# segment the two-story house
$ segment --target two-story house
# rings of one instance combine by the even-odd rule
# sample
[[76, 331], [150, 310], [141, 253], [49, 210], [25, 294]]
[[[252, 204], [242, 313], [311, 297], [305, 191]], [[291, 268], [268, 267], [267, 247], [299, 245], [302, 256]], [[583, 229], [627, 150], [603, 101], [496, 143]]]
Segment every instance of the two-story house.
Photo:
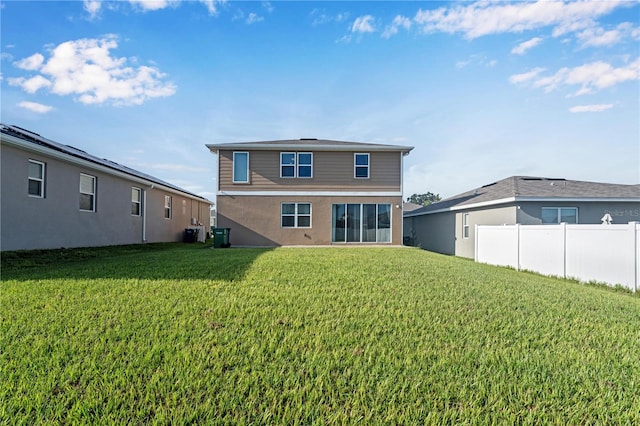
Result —
[[234, 246], [326, 245], [335, 244], [402, 244], [402, 181], [403, 159], [414, 147], [311, 139], [300, 139], [206, 145], [218, 158], [217, 227], [231, 228], [230, 240]]

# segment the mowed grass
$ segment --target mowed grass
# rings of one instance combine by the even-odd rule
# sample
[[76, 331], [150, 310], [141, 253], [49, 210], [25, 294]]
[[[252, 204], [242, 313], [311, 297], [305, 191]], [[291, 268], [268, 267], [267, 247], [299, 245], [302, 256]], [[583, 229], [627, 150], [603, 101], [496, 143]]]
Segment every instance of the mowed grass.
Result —
[[47, 252], [28, 255], [3, 254], [0, 300], [0, 422], [12, 424], [204, 424], [640, 424], [640, 298], [626, 293], [484, 265], [409, 248], [340, 248], [208, 249], [198, 245], [174, 244]]

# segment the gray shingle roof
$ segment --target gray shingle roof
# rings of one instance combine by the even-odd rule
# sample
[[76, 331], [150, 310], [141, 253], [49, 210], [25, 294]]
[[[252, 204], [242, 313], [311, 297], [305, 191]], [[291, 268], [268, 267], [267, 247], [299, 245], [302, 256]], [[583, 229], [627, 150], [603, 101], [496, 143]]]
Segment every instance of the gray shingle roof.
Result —
[[112, 161], [94, 156], [80, 149], [44, 138], [38, 134], [16, 126], [7, 125], [0, 123], [0, 132], [21, 139], [21, 140], [45, 147], [65, 154], [80, 159], [109, 168], [116, 171], [123, 173], [154, 183], [158, 184], [203, 200], [209, 202], [210, 201], [196, 194], [192, 193], [172, 184], [147, 174]]
[[553, 178], [518, 176], [512, 176], [496, 182], [450, 197], [438, 202], [407, 213], [404, 216], [412, 216], [432, 213], [440, 211], [486, 203], [491, 204], [499, 204], [501, 199], [505, 202], [522, 201], [540, 199], [605, 199], [609, 200], [622, 199], [636, 199], [640, 203], [640, 184], [628, 185], [568, 180], [560, 178]]

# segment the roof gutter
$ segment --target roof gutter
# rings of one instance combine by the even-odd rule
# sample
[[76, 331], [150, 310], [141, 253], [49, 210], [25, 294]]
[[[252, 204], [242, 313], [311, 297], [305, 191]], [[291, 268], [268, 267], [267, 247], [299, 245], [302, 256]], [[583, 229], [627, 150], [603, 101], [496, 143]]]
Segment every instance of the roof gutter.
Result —
[[218, 145], [212, 144], [206, 144], [206, 147], [214, 153], [223, 150], [241, 150], [264, 151], [292, 150], [299, 151], [339, 151], [352, 152], [357, 151], [402, 152], [405, 156], [414, 148], [407, 146], [397, 146], [368, 144], [364, 144], [357, 146], [353, 145], [349, 146], [348, 145], [326, 144], [327, 145], [297, 143], [277, 144], [266, 145], [255, 143], [242, 143], [240, 144], [222, 144]]

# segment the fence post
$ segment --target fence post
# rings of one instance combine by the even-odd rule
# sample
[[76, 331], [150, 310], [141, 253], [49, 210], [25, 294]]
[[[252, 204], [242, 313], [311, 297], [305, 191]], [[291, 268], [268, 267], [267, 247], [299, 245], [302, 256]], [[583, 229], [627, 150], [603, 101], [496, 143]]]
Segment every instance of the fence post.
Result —
[[562, 228], [563, 248], [563, 278], [567, 279], [567, 235], [566, 228], [567, 224], [566, 222], [562, 222], [561, 224]]
[[516, 224], [516, 229], [517, 245], [517, 249], [516, 270], [520, 272], [520, 266], [521, 264], [520, 259], [521, 247], [520, 228], [520, 224]]
[[634, 284], [634, 290], [633, 288], [634, 293], [638, 291], [638, 287], [640, 284], [640, 267], [639, 263], [640, 253], [640, 247], [638, 247], [639, 241], [640, 239], [638, 233], [638, 225], [640, 222], [633, 221], [628, 223], [632, 227], [632, 231], [634, 242], [634, 269], [635, 273]]
[[474, 261], [477, 262], [478, 262], [478, 245], [479, 239], [478, 228], [478, 224], [475, 224], [475, 237], [474, 244], [475, 248], [474, 253]]

